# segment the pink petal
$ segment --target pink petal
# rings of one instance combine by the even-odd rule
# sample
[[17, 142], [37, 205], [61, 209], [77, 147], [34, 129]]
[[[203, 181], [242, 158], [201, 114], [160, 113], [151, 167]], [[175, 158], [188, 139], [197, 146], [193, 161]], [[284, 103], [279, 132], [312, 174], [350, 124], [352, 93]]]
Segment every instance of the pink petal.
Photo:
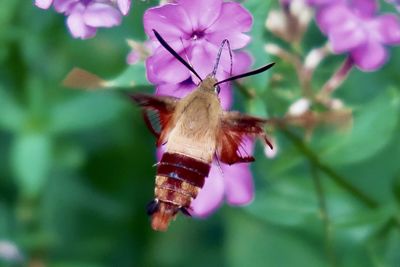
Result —
[[191, 32], [191, 24], [189, 19], [187, 15], [184, 11], [182, 7], [175, 4], [167, 4], [160, 7], [151, 8], [147, 10], [144, 14], [143, 20], [145, 31], [153, 40], [156, 40], [153, 33], [153, 29], [160, 33], [160, 34], [167, 42], [172, 41], [178, 40], [181, 38], [185, 39], [185, 35]]
[[[146, 71], [147, 77], [150, 82], [154, 84], [158, 84], [163, 82], [177, 84], [189, 78], [190, 76], [189, 70], [180, 62], [174, 57], [163, 47], [159, 47], [154, 54], [146, 59]], [[180, 51], [176, 50], [178, 53]]]
[[[312, 5], [318, 6], [328, 4], [330, 4], [334, 1], [330, 0], [306, 0], [307, 4]], [[336, 0], [336, 2], [342, 2], [345, 0]]]
[[[212, 72], [215, 61], [218, 51], [218, 47], [215, 45], [204, 40], [198, 40], [193, 47], [191, 55], [191, 62], [193, 65], [193, 67], [200, 76], [200, 77], [204, 78]], [[192, 74], [192, 79], [197, 83], [197, 78]], [[221, 78], [217, 76], [218, 80]], [[225, 55], [222, 56], [226, 57]]]
[[354, 9], [355, 13], [359, 16], [367, 17], [371, 17], [375, 14], [378, 9], [378, 2], [375, 0], [352, 0], [351, 3], [352, 4], [348, 3], [349, 7]]
[[194, 30], [203, 30], [213, 24], [220, 14], [222, 4], [222, 0], [203, 0], [199, 1], [187, 0], [178, 0], [177, 3], [182, 6], [191, 22], [191, 28]]
[[225, 192], [228, 203], [232, 205], [242, 205], [249, 204], [253, 200], [254, 196], [254, 188], [252, 179], [252, 175], [250, 169], [250, 164], [242, 164], [228, 165], [223, 164], [223, 169], [225, 185]]
[[351, 56], [355, 63], [361, 70], [366, 71], [374, 71], [380, 68], [387, 60], [388, 56], [386, 51], [382, 44], [371, 40], [362, 46], [357, 48], [351, 52]]
[[396, 15], [390, 14], [385, 14], [375, 19], [368, 25], [372, 31], [377, 35], [373, 36], [383, 44], [391, 45], [400, 44], [400, 23], [399, 19]]
[[222, 175], [221, 177], [221, 172], [218, 166], [213, 164], [211, 168], [209, 176], [206, 178], [204, 187], [200, 191], [197, 197], [192, 202], [191, 207], [192, 211], [191, 214], [198, 217], [205, 217], [209, 215], [216, 209], [219, 207], [223, 199], [224, 193], [224, 181]]
[[223, 3], [220, 16], [218, 18], [206, 31], [207, 40], [215, 44], [220, 44], [224, 39], [228, 39], [230, 43], [232, 49], [238, 49], [243, 47], [250, 41], [250, 37], [242, 32], [246, 32], [250, 30], [252, 26], [253, 19], [251, 14], [240, 4], [231, 2], [226, 2], [228, 3]]
[[[233, 54], [233, 75], [241, 74], [249, 70], [252, 60], [249, 54], [245, 52], [240, 51]], [[232, 104], [233, 100], [232, 90], [231, 86], [231, 82], [229, 82], [220, 84], [220, 92], [219, 96], [221, 103], [222, 108], [225, 110], [229, 110]], [[217, 77], [223, 77], [218, 79], [221, 80], [230, 77], [229, 70], [230, 67], [226, 67], [224, 75], [220, 75], [219, 71]]]
[[362, 44], [366, 41], [367, 37], [365, 32], [359, 25], [353, 24], [347, 26], [349, 27], [341, 27], [333, 28], [329, 33], [329, 38], [332, 48], [335, 53], [341, 53], [346, 52], [353, 49]]
[[249, 53], [243, 51], [239, 51], [234, 54], [233, 69], [233, 74], [236, 75], [243, 73], [249, 70], [252, 63], [252, 59]]
[[48, 9], [51, 5], [53, 1], [54, 0], [35, 0], [35, 5], [40, 8], [43, 9]]
[[[253, 200], [254, 196], [254, 189], [252, 175], [250, 169], [250, 164], [239, 163], [230, 166], [225, 164], [222, 165], [223, 170], [223, 174], [225, 185], [225, 193], [228, 203], [232, 205], [242, 205], [249, 204]], [[243, 147], [243, 151], [249, 155], [253, 155], [254, 140], [245, 140]]]
[[157, 86], [156, 94], [159, 95], [166, 95], [181, 98], [185, 97], [188, 94], [197, 88], [197, 86], [190, 80], [177, 84], [173, 84], [169, 83], [161, 84]]
[[83, 7], [82, 3], [80, 3], [80, 0], [54, 0], [54, 7], [57, 12], [62, 13], [66, 12], [68, 16], [71, 12], [71, 8], [72, 9], [79, 4], [80, 8], [84, 8]]
[[83, 18], [82, 11], [75, 11], [68, 16], [67, 21], [67, 25], [73, 37], [78, 38], [85, 39], [90, 38], [95, 36], [96, 32], [96, 28], [91, 27], [86, 25]]
[[130, 9], [131, 1], [129, 0], [117, 0], [118, 7], [121, 12], [123, 15], [127, 15]]
[[118, 10], [108, 4], [98, 3], [93, 2], [87, 6], [83, 16], [85, 22], [88, 26], [97, 27], [112, 27], [120, 24], [122, 19], [121, 14]]
[[228, 110], [231, 108], [233, 100], [233, 95], [231, 85], [230, 83], [224, 83], [220, 85], [220, 90], [219, 97], [223, 110]]
[[215, 32], [208, 34], [207, 35], [207, 40], [215, 44], [220, 44], [225, 39], [229, 40], [231, 47], [233, 50], [242, 48], [248, 44], [250, 42], [251, 38], [250, 36], [243, 33], [232, 31], [228, 31], [228, 30], [225, 32]]
[[318, 10], [316, 17], [316, 21], [322, 32], [327, 33], [333, 28], [341, 27], [342, 24], [354, 21], [353, 20], [354, 16], [347, 7], [343, 4], [335, 4], [333, 5], [329, 5]]

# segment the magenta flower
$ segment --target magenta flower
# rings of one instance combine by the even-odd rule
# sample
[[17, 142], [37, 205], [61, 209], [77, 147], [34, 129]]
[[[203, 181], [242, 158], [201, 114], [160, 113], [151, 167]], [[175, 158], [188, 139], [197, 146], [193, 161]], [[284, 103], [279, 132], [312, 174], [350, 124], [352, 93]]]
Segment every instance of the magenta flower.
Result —
[[[243, 33], [250, 30], [252, 23], [252, 15], [238, 3], [226, 2], [219, 0], [180, 0], [172, 3], [149, 9], [144, 13], [144, 25], [146, 33], [158, 44], [153, 54], [146, 61], [147, 77], [151, 83], [158, 85], [158, 92], [165, 92], [167, 87], [170, 95], [183, 96], [198, 84], [198, 79], [167, 51], [159, 45], [152, 31], [154, 29], [184, 58], [190, 62], [201, 77], [206, 77], [212, 70], [219, 47], [224, 39], [228, 39], [233, 50], [241, 49], [250, 41], [250, 37]], [[233, 59], [234, 71], [246, 69], [250, 64], [250, 57], [242, 52], [233, 52]], [[219, 71], [216, 75], [217, 79], [223, 79], [230, 75], [230, 63], [229, 52], [223, 51]], [[221, 87], [221, 99], [224, 108], [229, 107], [231, 98], [228, 84]]]
[[128, 14], [130, 7], [130, 0], [35, 0], [35, 5], [43, 9], [48, 9], [53, 4], [56, 11], [65, 14], [67, 17], [67, 25], [73, 37], [77, 38], [86, 39], [95, 36], [98, 27], [112, 27], [120, 24], [122, 20], [122, 16]]
[[[230, 165], [214, 161], [211, 166], [210, 172], [208, 177], [206, 177], [204, 186], [200, 191], [197, 197], [193, 200], [189, 211], [191, 215], [198, 217], [206, 217], [212, 213], [226, 200], [228, 204], [236, 206], [242, 206], [250, 203], [254, 197], [254, 189], [252, 175], [250, 168], [250, 163], [242, 163]], [[243, 144], [243, 150], [250, 155], [253, 153], [254, 141], [247, 139]], [[161, 159], [164, 149], [163, 147], [157, 150], [157, 157], [159, 161]]]
[[[400, 44], [400, 23], [398, 17], [392, 14], [376, 15], [378, 4], [373, 0], [355, 0], [351, 1], [341, 0], [323, 4], [317, 3], [321, 5], [317, 9], [317, 23], [323, 33], [327, 35], [333, 50], [336, 53], [348, 53], [354, 64], [364, 71], [374, 71], [381, 67], [388, 59], [388, 53], [385, 46]], [[328, 2], [326, 1], [314, 1], [315, 2]]]

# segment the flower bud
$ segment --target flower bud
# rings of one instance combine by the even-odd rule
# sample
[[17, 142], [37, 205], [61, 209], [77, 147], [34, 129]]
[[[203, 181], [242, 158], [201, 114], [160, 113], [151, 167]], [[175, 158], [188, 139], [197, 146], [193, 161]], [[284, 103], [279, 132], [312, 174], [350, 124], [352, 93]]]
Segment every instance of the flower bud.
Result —
[[268, 15], [265, 24], [266, 28], [270, 31], [275, 35], [289, 43], [296, 43], [300, 42], [309, 23], [312, 17], [312, 13], [310, 8], [306, 4], [303, 0], [294, 0], [290, 1], [282, 2], [282, 10], [272, 10]]
[[309, 99], [304, 98], [300, 98], [300, 99], [291, 104], [288, 110], [288, 114], [292, 116], [300, 116], [302, 115], [309, 110], [311, 103]]

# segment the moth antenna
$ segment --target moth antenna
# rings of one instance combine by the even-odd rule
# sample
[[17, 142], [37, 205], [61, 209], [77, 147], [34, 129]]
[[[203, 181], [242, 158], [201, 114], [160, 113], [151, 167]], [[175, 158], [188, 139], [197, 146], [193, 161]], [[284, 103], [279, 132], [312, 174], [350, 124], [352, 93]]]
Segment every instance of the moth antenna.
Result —
[[193, 65], [190, 60], [188, 56], [187, 50], [183, 43], [183, 40], [181, 36], [180, 39], [185, 55], [186, 63], [187, 61], [189, 65], [193, 68]]
[[232, 53], [232, 49], [231, 51], [229, 40], [225, 39], [224, 38], [223, 42], [222, 42], [217, 55], [212, 74], [213, 77], [217, 76], [216, 75], [217, 70], [221, 56], [222, 52], [222, 50], [225, 44], [227, 45], [230, 57], [230, 77], [232, 74], [233, 66]]
[[203, 80], [198, 73], [194, 70], [192, 66], [191, 66], [166, 42], [157, 31], [153, 29], [155, 36], [162, 46], [169, 52], [178, 60], [185, 66], [201, 81], [203, 81]]
[[221, 81], [218, 81], [218, 82], [213, 85], [216, 86], [220, 84], [225, 82], [234, 80], [258, 74], [263, 72], [271, 68], [275, 63], [274, 62], [257, 69], [256, 69], [246, 73], [241, 74], [234, 76], [231, 77]]

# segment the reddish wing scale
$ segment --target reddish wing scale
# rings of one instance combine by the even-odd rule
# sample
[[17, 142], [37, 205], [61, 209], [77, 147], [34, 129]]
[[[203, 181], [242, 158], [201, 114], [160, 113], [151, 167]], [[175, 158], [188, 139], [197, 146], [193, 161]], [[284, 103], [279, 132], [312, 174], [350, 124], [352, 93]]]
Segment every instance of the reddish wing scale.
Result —
[[157, 147], [165, 142], [165, 138], [168, 132], [170, 127], [169, 125], [175, 109], [177, 103], [179, 99], [174, 97], [168, 96], [158, 96], [143, 94], [133, 94], [129, 96], [137, 103], [137, 104], [143, 108], [143, 114], [145, 122], [148, 127], [153, 134], [158, 138], [157, 143]]
[[254, 157], [248, 155], [243, 149], [243, 143], [246, 138], [250, 138], [261, 137], [272, 150], [272, 144], [267, 138], [262, 126], [267, 122], [267, 120], [242, 114], [238, 112], [225, 112], [222, 114], [220, 128], [217, 139], [217, 156], [221, 161], [230, 165], [237, 163], [250, 162], [254, 161]]

